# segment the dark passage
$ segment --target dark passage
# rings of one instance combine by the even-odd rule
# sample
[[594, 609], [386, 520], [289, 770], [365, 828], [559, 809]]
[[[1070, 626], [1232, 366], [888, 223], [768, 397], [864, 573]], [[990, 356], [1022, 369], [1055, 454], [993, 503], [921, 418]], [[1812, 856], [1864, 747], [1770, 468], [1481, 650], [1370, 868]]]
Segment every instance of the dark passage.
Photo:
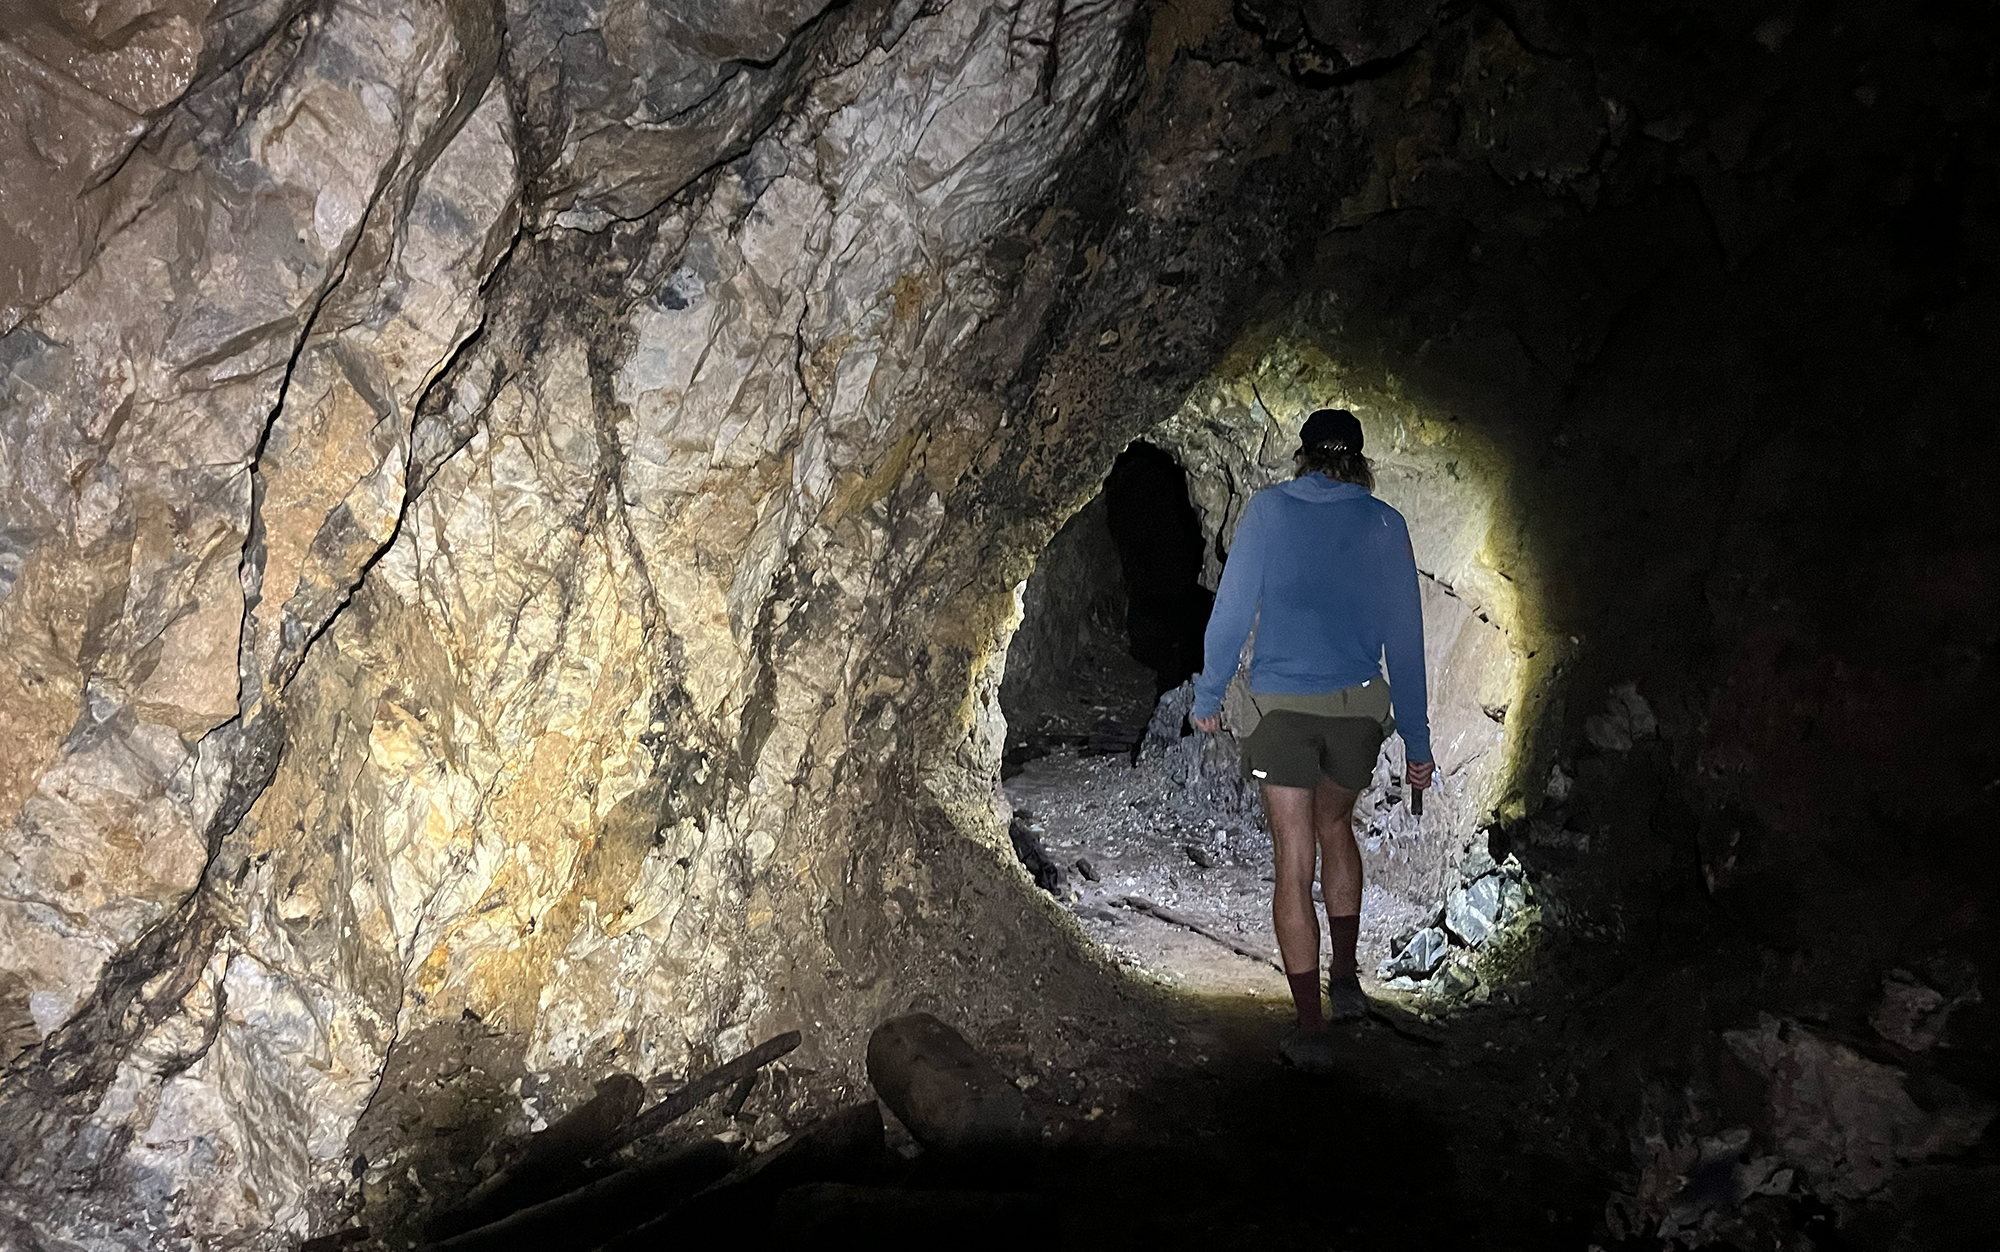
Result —
[[1170, 454], [1142, 440], [1119, 455], [1102, 490], [1051, 539], [1023, 593], [1023, 618], [1010, 647], [1001, 698], [1009, 729], [1005, 764], [1010, 769], [1065, 745], [1098, 754], [1133, 751], [1160, 693], [1180, 684], [1201, 667], [1202, 637], [1213, 595], [1200, 582], [1204, 539], [1189, 497], [1185, 473]]
[[1203, 540], [1198, 517], [1189, 500], [1185, 472], [1169, 453], [1141, 440], [1128, 447], [1116, 461], [1104, 488], [1108, 524], [1118, 551], [1128, 595], [1126, 629], [1132, 656], [1155, 672], [1157, 694], [1179, 685], [1201, 669], [1203, 636], [1214, 594], [1201, 584]]

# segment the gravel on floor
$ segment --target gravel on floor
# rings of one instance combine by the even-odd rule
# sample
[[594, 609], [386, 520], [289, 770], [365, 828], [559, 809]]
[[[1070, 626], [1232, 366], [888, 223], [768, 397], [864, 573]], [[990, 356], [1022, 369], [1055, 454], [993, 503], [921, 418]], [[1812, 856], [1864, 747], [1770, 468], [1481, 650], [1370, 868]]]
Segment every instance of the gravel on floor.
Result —
[[[1225, 818], [1190, 800], [1177, 782], [1160, 770], [1122, 755], [1085, 755], [1065, 748], [1027, 762], [1003, 787], [1017, 815], [1030, 815], [1034, 833], [1064, 874], [1062, 896], [1088, 932], [1115, 957], [1189, 990], [1284, 996], [1287, 988], [1275, 969], [1186, 931], [1116, 904], [1126, 895], [1142, 896], [1277, 957], [1269, 910], [1273, 878], [1271, 835], [1256, 822], [1234, 815]], [[1364, 890], [1359, 957], [1365, 981], [1386, 956], [1390, 937], [1420, 925], [1429, 909], [1371, 885]], [[1080, 871], [1078, 861], [1087, 862], [1097, 881]]]

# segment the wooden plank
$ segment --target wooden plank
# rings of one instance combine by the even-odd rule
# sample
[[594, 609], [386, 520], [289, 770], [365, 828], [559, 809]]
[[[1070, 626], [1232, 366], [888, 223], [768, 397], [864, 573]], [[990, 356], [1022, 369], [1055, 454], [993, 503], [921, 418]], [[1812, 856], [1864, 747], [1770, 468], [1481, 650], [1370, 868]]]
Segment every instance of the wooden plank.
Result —
[[789, 1031], [759, 1045], [748, 1052], [690, 1081], [687, 1085], [636, 1116], [596, 1154], [601, 1158], [630, 1143], [656, 1133], [712, 1096], [754, 1074], [760, 1069], [797, 1048], [803, 1039], [799, 1031]]

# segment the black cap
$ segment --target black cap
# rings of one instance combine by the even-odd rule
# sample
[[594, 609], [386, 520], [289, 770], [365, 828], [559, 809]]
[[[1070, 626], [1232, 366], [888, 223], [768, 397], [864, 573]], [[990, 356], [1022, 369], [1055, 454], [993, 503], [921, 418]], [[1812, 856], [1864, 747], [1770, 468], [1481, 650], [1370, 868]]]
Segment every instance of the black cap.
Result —
[[1362, 451], [1364, 435], [1358, 419], [1349, 411], [1342, 409], [1319, 409], [1308, 418], [1301, 431], [1301, 449], [1307, 450], [1329, 443], [1340, 443], [1349, 452], [1358, 454]]

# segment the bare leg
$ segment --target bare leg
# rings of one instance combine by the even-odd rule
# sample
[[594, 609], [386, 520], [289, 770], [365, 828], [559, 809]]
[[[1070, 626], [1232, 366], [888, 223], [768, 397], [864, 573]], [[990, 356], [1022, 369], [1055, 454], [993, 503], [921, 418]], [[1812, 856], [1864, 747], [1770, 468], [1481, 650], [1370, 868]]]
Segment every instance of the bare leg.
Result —
[[1356, 1021], [1367, 1013], [1367, 1003], [1357, 980], [1357, 951], [1360, 907], [1363, 893], [1362, 865], [1352, 828], [1352, 810], [1359, 794], [1322, 777], [1314, 791], [1314, 828], [1321, 856], [1323, 897], [1326, 903], [1328, 940], [1327, 986], [1331, 1015], [1335, 1021]]
[[[1321, 857], [1322, 894], [1329, 918], [1359, 915], [1363, 892], [1362, 863], [1352, 830], [1352, 813], [1359, 794], [1322, 776], [1312, 795], [1312, 822]], [[1315, 929], [1315, 961], [1317, 956]]]
[[[1311, 894], [1317, 839], [1315, 829], [1315, 790], [1266, 784], [1263, 788], [1264, 805], [1273, 833], [1275, 872], [1272, 915], [1284, 967], [1288, 974], [1317, 973], [1319, 968], [1319, 928]], [[1354, 877], [1358, 885], [1358, 852]]]

